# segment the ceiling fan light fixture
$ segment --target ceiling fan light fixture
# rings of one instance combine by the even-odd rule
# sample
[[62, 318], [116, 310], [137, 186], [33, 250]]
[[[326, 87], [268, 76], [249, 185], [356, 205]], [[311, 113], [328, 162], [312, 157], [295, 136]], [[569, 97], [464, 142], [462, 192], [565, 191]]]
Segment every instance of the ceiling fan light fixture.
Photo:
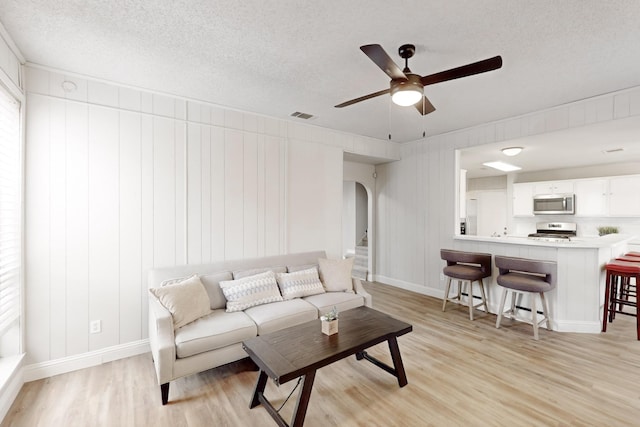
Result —
[[391, 93], [392, 100], [396, 105], [403, 106], [410, 106], [415, 104], [421, 100], [423, 96], [423, 86], [420, 81], [420, 77], [418, 75], [407, 73], [407, 79], [393, 79], [391, 82], [390, 94]]
[[501, 150], [503, 154], [510, 157], [518, 155], [524, 149], [521, 147], [506, 147], [508, 148], [504, 148]]
[[392, 100], [396, 105], [403, 106], [410, 106], [415, 104], [421, 99], [423, 94], [416, 88], [409, 87], [397, 90], [396, 92], [392, 94]]

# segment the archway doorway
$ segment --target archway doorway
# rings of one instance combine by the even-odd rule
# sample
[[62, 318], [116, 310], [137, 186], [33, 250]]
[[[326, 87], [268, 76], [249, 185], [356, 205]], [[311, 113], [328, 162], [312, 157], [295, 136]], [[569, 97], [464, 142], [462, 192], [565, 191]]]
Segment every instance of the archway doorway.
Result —
[[370, 196], [366, 188], [361, 183], [354, 181], [343, 181], [343, 241], [342, 246], [343, 256], [348, 257], [354, 257], [353, 276], [367, 281], [368, 274], [371, 270], [370, 261], [369, 241], [370, 207]]

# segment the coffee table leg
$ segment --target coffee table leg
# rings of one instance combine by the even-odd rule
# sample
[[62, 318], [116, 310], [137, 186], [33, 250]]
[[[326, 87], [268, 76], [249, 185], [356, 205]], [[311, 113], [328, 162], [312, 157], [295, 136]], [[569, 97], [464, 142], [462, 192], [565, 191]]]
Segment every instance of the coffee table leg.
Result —
[[303, 385], [297, 400], [296, 406], [293, 414], [291, 427], [302, 427], [304, 422], [308, 405], [310, 399], [311, 393], [316, 372], [315, 370], [307, 373], [304, 377]]
[[398, 380], [399, 386], [403, 387], [408, 384], [405, 370], [403, 364], [399, 348], [396, 337], [391, 337], [388, 341], [389, 348]]
[[262, 370], [260, 370], [259, 376], [255, 387], [253, 396], [250, 405], [250, 409], [260, 405], [259, 397], [264, 391], [268, 377], [266, 373]]

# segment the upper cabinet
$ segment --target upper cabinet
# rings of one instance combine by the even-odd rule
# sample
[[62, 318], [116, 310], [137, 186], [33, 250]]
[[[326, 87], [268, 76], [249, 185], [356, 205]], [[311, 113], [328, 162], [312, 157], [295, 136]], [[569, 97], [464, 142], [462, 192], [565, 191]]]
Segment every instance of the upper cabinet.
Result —
[[513, 184], [513, 216], [533, 216], [533, 207], [534, 183], [520, 183], [518, 184]]
[[615, 177], [609, 178], [609, 216], [640, 216], [640, 176], [625, 176], [621, 177]]
[[534, 183], [534, 195], [541, 194], [551, 194], [574, 193], [574, 182], [571, 180], [562, 180], [560, 181], [552, 181], [538, 182]]
[[584, 180], [576, 180], [574, 183], [574, 190], [576, 197], [576, 216], [607, 216], [607, 179], [586, 179]]
[[640, 175], [582, 179], [513, 184], [513, 216], [533, 216], [532, 207], [533, 196], [540, 194], [551, 194], [574, 193], [576, 197], [575, 216], [590, 217], [640, 217]]

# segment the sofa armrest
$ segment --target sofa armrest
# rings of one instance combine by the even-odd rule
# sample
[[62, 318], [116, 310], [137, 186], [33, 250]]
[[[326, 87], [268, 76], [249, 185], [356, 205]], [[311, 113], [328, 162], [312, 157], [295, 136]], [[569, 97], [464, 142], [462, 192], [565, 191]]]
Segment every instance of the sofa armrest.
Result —
[[176, 358], [175, 338], [174, 331], [173, 319], [170, 312], [158, 302], [155, 298], [150, 296], [149, 299], [149, 339], [154, 363], [158, 380], [158, 384], [163, 384], [173, 380], [173, 368]]
[[372, 297], [364, 288], [360, 279], [354, 278], [352, 278], [353, 288], [355, 292], [359, 295], [363, 296], [365, 300], [365, 306], [370, 307], [372, 307]]

